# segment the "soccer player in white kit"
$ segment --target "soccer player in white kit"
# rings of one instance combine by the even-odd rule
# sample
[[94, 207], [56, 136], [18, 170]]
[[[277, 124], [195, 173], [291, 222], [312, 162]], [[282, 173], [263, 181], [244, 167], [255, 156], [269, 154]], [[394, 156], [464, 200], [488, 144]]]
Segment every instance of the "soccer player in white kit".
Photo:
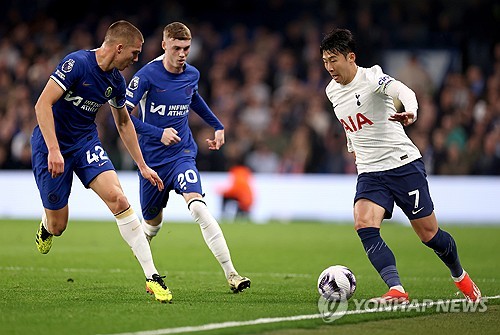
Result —
[[[439, 228], [428, 186], [425, 167], [418, 149], [402, 129], [416, 121], [418, 105], [414, 92], [401, 82], [385, 74], [378, 64], [367, 69], [356, 65], [356, 50], [354, 37], [348, 29], [334, 29], [324, 37], [320, 46], [320, 50], [325, 68], [333, 79], [326, 87], [326, 95], [331, 102], [336, 116], [343, 126], [346, 134], [348, 151], [355, 155], [358, 174], [354, 204], [354, 225], [370, 261], [389, 288], [388, 292], [372, 300], [381, 302], [408, 303], [410, 298], [402, 285], [396, 265], [395, 256], [380, 235], [381, 222], [385, 219], [391, 217], [394, 203], [400, 207], [408, 218], [414, 230], [423, 243], [434, 251], [450, 270], [453, 279], [457, 287], [469, 301], [478, 301], [481, 297], [480, 291], [460, 264], [457, 248], [453, 236]], [[397, 113], [393, 99], [399, 99], [404, 107], [404, 112]]]

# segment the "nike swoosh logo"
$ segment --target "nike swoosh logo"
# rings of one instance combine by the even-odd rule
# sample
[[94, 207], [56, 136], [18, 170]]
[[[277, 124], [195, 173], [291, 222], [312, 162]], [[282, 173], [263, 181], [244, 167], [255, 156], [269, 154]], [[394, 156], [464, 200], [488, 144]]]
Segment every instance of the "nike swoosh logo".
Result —
[[132, 231], [134, 231], [141, 226], [139, 225], [137, 226], [133, 228], [132, 227]]
[[91, 83], [83, 82], [83, 86], [91, 86], [92, 84]]
[[156, 89], [157, 92], [160, 93], [167, 91], [167, 89]]
[[417, 210], [412, 210], [412, 214], [414, 215], [418, 213], [423, 209], [425, 208], [423, 207]]

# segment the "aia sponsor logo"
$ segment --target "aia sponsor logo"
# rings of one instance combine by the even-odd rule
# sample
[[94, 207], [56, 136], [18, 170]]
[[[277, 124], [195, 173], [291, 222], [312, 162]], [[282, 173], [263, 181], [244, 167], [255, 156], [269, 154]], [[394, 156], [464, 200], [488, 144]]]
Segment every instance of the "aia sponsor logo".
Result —
[[353, 116], [349, 116], [345, 119], [340, 119], [340, 121], [344, 128], [346, 132], [355, 132], [361, 130], [364, 126], [369, 125], [373, 125], [373, 122], [364, 115], [360, 113], [358, 113]]

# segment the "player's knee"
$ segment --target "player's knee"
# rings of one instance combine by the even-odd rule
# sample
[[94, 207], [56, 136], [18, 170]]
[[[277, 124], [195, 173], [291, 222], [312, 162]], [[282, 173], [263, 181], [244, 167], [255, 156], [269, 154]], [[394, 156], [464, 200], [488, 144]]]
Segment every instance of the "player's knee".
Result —
[[162, 225], [163, 221], [162, 212], [160, 212], [157, 216], [152, 219], [148, 220], [145, 219], [144, 222], [149, 225], [152, 226], [158, 226]]
[[354, 229], [357, 231], [360, 229], [369, 227], [373, 227], [375, 226], [371, 220], [366, 220], [362, 218], [356, 218], [354, 225]]
[[62, 219], [56, 219], [58, 218], [55, 219], [47, 220], [48, 229], [52, 235], [56, 236], [60, 236], [65, 230], [67, 226], [67, 221]]
[[206, 229], [214, 225], [219, 225], [215, 219], [210, 212], [205, 202], [200, 198], [193, 198], [188, 203], [188, 207], [193, 218], [200, 226], [202, 229]]
[[194, 198], [190, 200], [189, 200], [187, 204], [188, 208], [192, 215], [197, 217], [200, 216], [201, 212], [207, 208], [206, 203], [201, 199], [203, 198]]
[[122, 193], [115, 195], [114, 199], [112, 199], [110, 209], [111, 209], [113, 213], [118, 213], [123, 211], [129, 208], [131, 206], [130, 205], [126, 196]]

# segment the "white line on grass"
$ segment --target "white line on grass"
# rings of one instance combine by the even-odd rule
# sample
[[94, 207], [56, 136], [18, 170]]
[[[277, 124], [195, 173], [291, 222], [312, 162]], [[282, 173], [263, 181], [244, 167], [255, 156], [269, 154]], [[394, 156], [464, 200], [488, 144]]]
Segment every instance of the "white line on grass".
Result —
[[[265, 318], [261, 318], [253, 320], [243, 321], [231, 321], [219, 323], [214, 323], [197, 326], [191, 326], [172, 328], [159, 329], [155, 330], [123, 333], [109, 334], [107, 335], [162, 335], [204, 331], [236, 327], [245, 326], [264, 324], [283, 322], [296, 321], [312, 319], [320, 319], [325, 316], [322, 314], [312, 314], [310, 315], [301, 315], [285, 317]], [[383, 307], [371, 309], [361, 309], [342, 312], [339, 316], [363, 314], [371, 313], [396, 311], [402, 308], [396, 308], [392, 307]], [[451, 300], [441, 300], [411, 305], [416, 308], [427, 306], [427, 307], [441, 305], [451, 302], [465, 302], [465, 299], [455, 299]], [[495, 295], [497, 296], [484, 297], [483, 298], [488, 300], [499, 299], [500, 295]], [[336, 312], [329, 316], [335, 316]]]

